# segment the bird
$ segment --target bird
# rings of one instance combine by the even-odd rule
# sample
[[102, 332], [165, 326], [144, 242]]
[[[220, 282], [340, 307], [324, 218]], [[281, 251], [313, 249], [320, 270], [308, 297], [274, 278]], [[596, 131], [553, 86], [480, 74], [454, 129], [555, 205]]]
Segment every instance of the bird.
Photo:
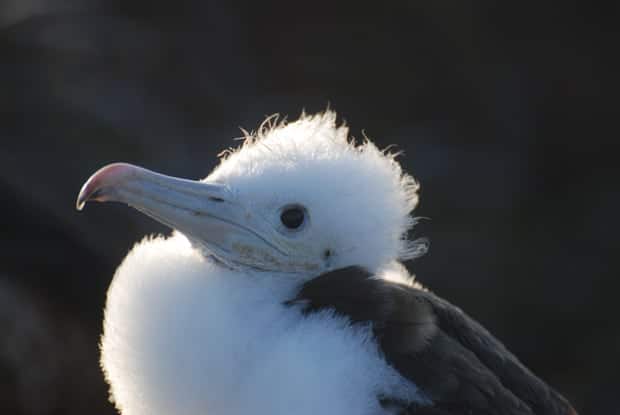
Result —
[[522, 364], [500, 341], [464, 312], [419, 284], [403, 263], [426, 253], [427, 241], [408, 237], [417, 220], [412, 214], [418, 202], [419, 183], [401, 167], [395, 152], [379, 149], [369, 138], [357, 143], [332, 109], [288, 122], [269, 118], [237, 148], [224, 151], [216, 168], [203, 180], [178, 179], [126, 163], [109, 164], [95, 172], [83, 185], [77, 199], [78, 211], [88, 202], [123, 202], [172, 229], [170, 236], [148, 236], [133, 247], [116, 270], [108, 291], [100, 346], [102, 370], [110, 388], [110, 398], [122, 415], [235, 415], [239, 414], [430, 415], [577, 415], [568, 401]]

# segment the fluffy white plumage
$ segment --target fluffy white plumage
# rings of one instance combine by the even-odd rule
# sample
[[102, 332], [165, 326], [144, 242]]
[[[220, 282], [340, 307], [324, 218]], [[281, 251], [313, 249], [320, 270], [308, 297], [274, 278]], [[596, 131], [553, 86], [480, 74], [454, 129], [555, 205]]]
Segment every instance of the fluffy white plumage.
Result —
[[221, 164], [204, 180], [225, 183], [238, 192], [240, 199], [252, 202], [252, 212], [262, 216], [277, 227], [279, 207], [294, 201], [307, 207], [310, 215], [310, 225], [295, 240], [275, 234], [272, 238], [283, 240], [286, 245], [293, 244], [298, 256], [305, 252], [311, 264], [325, 250], [330, 248], [334, 256], [329, 264], [333, 269], [353, 264], [363, 266], [372, 271], [389, 262], [398, 259], [410, 259], [420, 255], [424, 245], [406, 240], [407, 231], [414, 225], [414, 220], [410, 215], [417, 203], [418, 184], [411, 176], [403, 172], [393, 153], [380, 150], [368, 140], [357, 146], [348, 138], [348, 127], [336, 125], [336, 114], [330, 111], [312, 116], [303, 115], [296, 122], [261, 126], [256, 137], [249, 137], [239, 149], [226, 152]]
[[[313, 116], [302, 116], [298, 121], [261, 129], [255, 139], [247, 140], [241, 148], [228, 154], [205, 182], [225, 184], [246, 207], [248, 217], [289, 259], [285, 268], [276, 269], [277, 261], [260, 262], [260, 270], [253, 266], [254, 256], [245, 262], [225, 266], [209, 257], [209, 248], [176, 232], [172, 237], [147, 238], [134, 247], [118, 269], [108, 293], [101, 349], [102, 365], [115, 403], [124, 415], [338, 414], [384, 414], [375, 396], [385, 392], [412, 402], [426, 399], [415, 386], [386, 364], [368, 326], [350, 326], [345, 318], [326, 312], [303, 317], [298, 310], [282, 304], [294, 296], [300, 282], [330, 269], [359, 264], [390, 279], [410, 280], [405, 270], [395, 265], [397, 260], [414, 256], [421, 249], [406, 242], [406, 233], [413, 224], [410, 214], [417, 201], [415, 180], [404, 174], [393, 156], [379, 150], [369, 140], [358, 146], [349, 141], [347, 127], [336, 125], [334, 112]], [[279, 219], [282, 206], [292, 203], [304, 205], [310, 218], [298, 233], [283, 231]]]

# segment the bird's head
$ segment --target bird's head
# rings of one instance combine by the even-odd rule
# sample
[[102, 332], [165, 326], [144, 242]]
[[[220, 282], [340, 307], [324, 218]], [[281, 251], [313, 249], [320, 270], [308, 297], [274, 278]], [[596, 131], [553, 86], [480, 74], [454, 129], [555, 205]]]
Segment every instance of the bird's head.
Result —
[[393, 155], [379, 149], [367, 140], [358, 146], [348, 138], [348, 127], [336, 125], [336, 115], [330, 111], [314, 116], [303, 115], [296, 122], [264, 124], [237, 149], [226, 152], [217, 168], [203, 181], [186, 180], [163, 175], [135, 166], [119, 163], [109, 165], [96, 172], [84, 185], [78, 197], [78, 210], [88, 201], [116, 201], [125, 203], [187, 236], [194, 246], [228, 266], [313, 275], [332, 269], [353, 265], [358, 265], [374, 270], [392, 261], [412, 258], [422, 253], [426, 247], [423, 243], [407, 240], [407, 234], [414, 222], [411, 213], [417, 202], [417, 184], [412, 177], [404, 173]]

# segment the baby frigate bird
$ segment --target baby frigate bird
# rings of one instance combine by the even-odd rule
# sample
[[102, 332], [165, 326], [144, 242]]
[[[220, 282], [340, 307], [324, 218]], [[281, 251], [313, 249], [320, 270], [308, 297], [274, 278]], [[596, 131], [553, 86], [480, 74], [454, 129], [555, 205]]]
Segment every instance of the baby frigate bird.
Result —
[[264, 126], [237, 150], [226, 152], [219, 165], [204, 181], [176, 179], [127, 164], [111, 164], [99, 170], [84, 184], [77, 201], [80, 210], [86, 201], [118, 201], [129, 205], [178, 231], [169, 237], [149, 237], [136, 245], [118, 268], [108, 292], [100, 359], [114, 402], [123, 415], [274, 415], [335, 414], [342, 415], [389, 414], [576, 414], [569, 404], [556, 392], [532, 374], [500, 342], [460, 310], [417, 285], [399, 262], [421, 254], [424, 245], [405, 239], [414, 222], [411, 213], [417, 202], [417, 184], [390, 155], [367, 140], [360, 146], [349, 140], [346, 126], [337, 126], [335, 113], [327, 112], [312, 116], [303, 115], [296, 122]]

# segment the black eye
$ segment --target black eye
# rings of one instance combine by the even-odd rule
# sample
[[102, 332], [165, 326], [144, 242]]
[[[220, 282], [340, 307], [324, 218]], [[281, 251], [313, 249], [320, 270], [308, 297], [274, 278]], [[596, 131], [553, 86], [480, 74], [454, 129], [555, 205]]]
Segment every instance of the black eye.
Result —
[[289, 229], [296, 229], [300, 227], [303, 223], [305, 218], [305, 211], [303, 207], [295, 205], [293, 206], [285, 207], [282, 212], [280, 218], [283, 225]]

